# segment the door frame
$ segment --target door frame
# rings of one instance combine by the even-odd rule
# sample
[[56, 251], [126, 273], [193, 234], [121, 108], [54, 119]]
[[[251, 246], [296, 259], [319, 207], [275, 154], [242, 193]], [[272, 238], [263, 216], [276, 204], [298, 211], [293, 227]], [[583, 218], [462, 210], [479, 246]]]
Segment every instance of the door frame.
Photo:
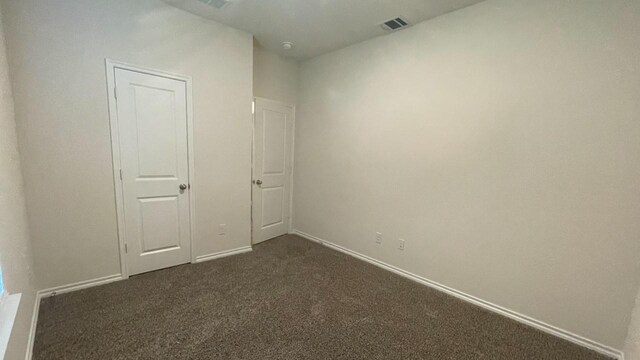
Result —
[[283, 102], [262, 97], [254, 96], [252, 106], [252, 138], [251, 145], [251, 211], [251, 245], [254, 245], [253, 230], [254, 226], [253, 209], [253, 186], [254, 186], [253, 182], [255, 174], [255, 129], [256, 103], [258, 100], [266, 102], [270, 102], [285, 107], [292, 109], [292, 138], [290, 154], [290, 169], [289, 182], [290, 186], [289, 197], [289, 217], [288, 232], [289, 234], [293, 233], [293, 191], [294, 185], [293, 181], [294, 169], [295, 139], [296, 125], [296, 105]]
[[119, 131], [115, 82], [115, 69], [122, 69], [185, 82], [186, 87], [187, 129], [188, 172], [190, 189], [188, 193], [190, 203], [189, 207], [190, 247], [190, 262], [195, 263], [193, 238], [195, 227], [194, 187], [193, 186], [195, 175], [193, 122], [192, 77], [134, 65], [106, 58], [105, 62], [108, 100], [108, 109], [110, 125], [113, 177], [115, 192], [115, 201], [121, 275], [123, 279], [130, 278], [127, 263], [127, 255], [124, 230], [125, 226], [124, 197], [123, 184], [121, 180], [121, 164]]

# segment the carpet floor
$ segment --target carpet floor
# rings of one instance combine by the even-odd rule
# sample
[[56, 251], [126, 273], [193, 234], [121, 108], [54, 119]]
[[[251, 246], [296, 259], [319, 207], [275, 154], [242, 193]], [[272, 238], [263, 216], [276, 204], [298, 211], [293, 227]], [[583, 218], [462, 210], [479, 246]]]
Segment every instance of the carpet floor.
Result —
[[292, 235], [286, 235], [255, 246], [253, 252], [197, 264], [185, 265], [135, 276], [128, 280], [43, 299], [40, 308], [34, 348], [34, 359], [261, 359], [537, 359], [561, 359], [598, 360], [606, 357], [485, 310], [320, 245]]

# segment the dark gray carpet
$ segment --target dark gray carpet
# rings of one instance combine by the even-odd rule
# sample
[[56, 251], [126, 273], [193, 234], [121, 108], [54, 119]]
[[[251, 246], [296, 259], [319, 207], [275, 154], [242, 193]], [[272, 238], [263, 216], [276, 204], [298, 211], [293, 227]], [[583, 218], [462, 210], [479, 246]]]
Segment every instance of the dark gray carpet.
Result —
[[520, 324], [312, 242], [293, 236], [284, 236], [256, 246], [253, 252], [199, 264], [181, 266], [136, 276], [124, 281], [45, 299], [41, 303], [33, 359], [393, 359], [606, 359], [598, 354]]

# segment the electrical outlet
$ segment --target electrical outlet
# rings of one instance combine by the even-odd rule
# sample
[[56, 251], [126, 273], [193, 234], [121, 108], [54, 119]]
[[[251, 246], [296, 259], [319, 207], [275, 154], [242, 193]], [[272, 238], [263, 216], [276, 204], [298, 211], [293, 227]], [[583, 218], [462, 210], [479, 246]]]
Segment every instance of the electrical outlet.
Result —
[[381, 244], [382, 242], [382, 234], [380, 232], [376, 232], [376, 243]]
[[218, 235], [225, 235], [226, 233], [226, 224], [219, 224], [218, 231]]
[[403, 239], [399, 239], [399, 241], [398, 250], [399, 250], [403, 251], [405, 248], [405, 240]]

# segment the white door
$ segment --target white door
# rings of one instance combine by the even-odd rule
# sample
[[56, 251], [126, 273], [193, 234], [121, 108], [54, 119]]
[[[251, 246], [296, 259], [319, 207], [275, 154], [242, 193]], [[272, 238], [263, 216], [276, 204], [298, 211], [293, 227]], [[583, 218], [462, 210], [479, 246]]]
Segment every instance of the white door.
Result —
[[264, 99], [257, 98], [255, 101], [253, 157], [254, 161], [253, 176], [252, 208], [253, 230], [253, 244], [258, 243], [287, 233], [289, 229], [290, 213], [290, 189], [293, 117], [293, 107], [288, 105]]
[[157, 75], [115, 68], [115, 76], [117, 116], [124, 215], [124, 235], [126, 247], [126, 262], [129, 275], [155, 270], [190, 262], [190, 216], [187, 113], [187, 99], [186, 82]]

